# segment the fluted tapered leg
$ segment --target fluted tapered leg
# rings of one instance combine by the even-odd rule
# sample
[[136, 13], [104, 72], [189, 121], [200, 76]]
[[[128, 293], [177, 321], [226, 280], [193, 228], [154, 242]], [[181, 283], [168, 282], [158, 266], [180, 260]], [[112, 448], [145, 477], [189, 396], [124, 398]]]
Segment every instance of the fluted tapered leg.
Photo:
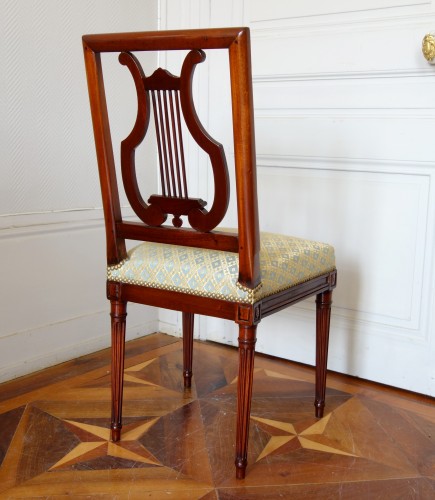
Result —
[[249, 433], [250, 416], [252, 393], [255, 348], [256, 338], [256, 326], [249, 326], [239, 325], [239, 365], [238, 388], [237, 413], [236, 444], [236, 457], [235, 462], [237, 479], [244, 479], [247, 465], [247, 453]]
[[192, 373], [193, 345], [194, 314], [190, 313], [183, 312], [182, 314], [183, 342], [183, 365], [184, 387], [189, 388], [191, 387]]
[[327, 365], [328, 351], [331, 307], [332, 301], [332, 291], [327, 291], [317, 295], [316, 302], [316, 376], [315, 399], [315, 413], [317, 418], [323, 417], [325, 401]]
[[111, 385], [112, 401], [111, 436], [111, 441], [119, 441], [121, 433], [122, 423], [122, 409], [123, 387], [124, 358], [125, 350], [125, 332], [127, 311], [126, 313], [127, 306], [126, 302], [111, 300], [111, 323], [112, 345]]

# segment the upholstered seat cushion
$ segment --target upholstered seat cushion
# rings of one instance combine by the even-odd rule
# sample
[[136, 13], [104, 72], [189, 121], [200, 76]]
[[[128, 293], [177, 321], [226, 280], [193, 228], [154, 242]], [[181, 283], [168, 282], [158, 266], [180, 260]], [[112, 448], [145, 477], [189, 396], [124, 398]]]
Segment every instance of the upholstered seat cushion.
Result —
[[260, 239], [261, 243], [260, 260], [261, 264], [261, 284], [254, 292], [238, 284], [239, 263], [238, 254], [229, 252], [204, 249], [148, 242], [141, 243], [129, 251], [128, 258], [118, 265], [108, 267], [108, 280], [182, 292], [195, 295], [204, 296], [235, 302], [254, 303], [263, 298], [331, 271], [335, 268], [334, 248], [328, 244], [270, 233], [261, 233]]

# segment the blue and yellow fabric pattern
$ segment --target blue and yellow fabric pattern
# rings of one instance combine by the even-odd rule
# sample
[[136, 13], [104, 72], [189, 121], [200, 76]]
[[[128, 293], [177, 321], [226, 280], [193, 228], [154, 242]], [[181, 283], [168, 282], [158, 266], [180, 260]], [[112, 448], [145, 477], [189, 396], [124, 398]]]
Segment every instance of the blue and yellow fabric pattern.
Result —
[[238, 283], [239, 265], [239, 258], [237, 253], [149, 242], [144, 242], [129, 250], [127, 259], [117, 265], [108, 267], [108, 280], [138, 285], [237, 302], [252, 304], [266, 297], [335, 270], [335, 257], [334, 248], [330, 245], [314, 241], [270, 233], [260, 233], [261, 246], [260, 255], [261, 285], [254, 290], [247, 289]]

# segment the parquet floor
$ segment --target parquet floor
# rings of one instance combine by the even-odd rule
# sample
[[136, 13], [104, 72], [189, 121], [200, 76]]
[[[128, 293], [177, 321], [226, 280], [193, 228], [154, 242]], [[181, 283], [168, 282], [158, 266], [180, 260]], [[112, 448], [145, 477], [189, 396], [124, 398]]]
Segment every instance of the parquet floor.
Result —
[[122, 441], [116, 444], [108, 442], [110, 410], [109, 351], [103, 351], [0, 386], [0, 498], [19, 498], [178, 499], [247, 499], [310, 498], [333, 499], [435, 499], [435, 409], [433, 400], [377, 386], [334, 374], [329, 375], [325, 417], [317, 421], [313, 416], [313, 369], [263, 356], [256, 356], [249, 459], [246, 480], [236, 481], [234, 472], [235, 404], [237, 353], [235, 349], [210, 343], [195, 342], [193, 387], [190, 392], [183, 391], [181, 368], [182, 358], [181, 341], [173, 337], [157, 334], [128, 343], [125, 376], [124, 424]]

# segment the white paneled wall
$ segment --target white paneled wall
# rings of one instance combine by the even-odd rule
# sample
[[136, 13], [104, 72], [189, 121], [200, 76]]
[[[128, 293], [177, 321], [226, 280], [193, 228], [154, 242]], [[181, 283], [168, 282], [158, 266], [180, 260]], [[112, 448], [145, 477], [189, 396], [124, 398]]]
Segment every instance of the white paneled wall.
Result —
[[[435, 396], [435, 323], [434, 312], [435, 199], [433, 189], [435, 177], [435, 150], [433, 144], [435, 125], [435, 67], [427, 64], [421, 53], [421, 41], [425, 33], [435, 29], [435, 6], [432, 1], [384, 0], [335, 0], [328, 2], [274, 0], [220, 1], [210, 1], [210, 14], [206, 16], [203, 3], [198, 26], [250, 25], [252, 35], [258, 178], [261, 228], [334, 243], [337, 252], [338, 284], [334, 296], [329, 367], [334, 370]], [[314, 301], [307, 301], [262, 321], [258, 330], [257, 350], [306, 363], [314, 363]], [[209, 102], [210, 126], [215, 127], [214, 136], [225, 144], [231, 139], [228, 129], [222, 128], [224, 86], [218, 68], [209, 73], [210, 94], [217, 91], [219, 98]], [[237, 345], [237, 330], [232, 324], [214, 319], [200, 319], [198, 333], [202, 337]], [[183, 2], [183, 13], [177, 12], [177, 2], [167, 0], [168, 15], [161, 20], [171, 28], [184, 27], [183, 21], [198, 15], [198, 1]], [[226, 220], [227, 225], [235, 222], [234, 209]], [[221, 61], [222, 73], [228, 68]]]
[[[428, 394], [435, 394], [435, 335], [433, 311], [435, 201], [433, 191], [435, 156], [432, 139], [435, 128], [435, 71], [421, 56], [421, 39], [435, 21], [435, 7], [432, 2], [362, 1], [344, 2], [337, 0], [327, 4], [270, 1], [267, 6], [257, 1], [247, 3], [247, 19], [253, 30], [254, 75], [257, 149], [259, 174], [261, 223], [263, 229], [280, 231], [332, 242], [337, 251], [338, 286], [334, 294], [334, 309], [331, 333], [330, 369]], [[264, 322], [263, 329], [276, 333], [276, 340], [260, 332], [259, 349], [279, 356], [285, 349], [289, 358], [313, 363], [313, 329], [308, 329], [314, 309], [313, 303], [307, 302]]]
[[[103, 230], [101, 204], [81, 42], [81, 36], [86, 33], [158, 29], [158, 0], [73, 0], [39, 0], [19, 1], [3, 0], [0, 4], [0, 88], [0, 254], [1, 258], [0, 271], [0, 382], [106, 346], [110, 343], [108, 305], [105, 295], [105, 241]], [[158, 330], [158, 315], [154, 309], [129, 307], [128, 338]], [[119, 108], [122, 102], [122, 74], [120, 79], [109, 84], [113, 106]], [[155, 183], [155, 173], [151, 172], [144, 180]], [[124, 133], [125, 125], [114, 131], [118, 136]]]

